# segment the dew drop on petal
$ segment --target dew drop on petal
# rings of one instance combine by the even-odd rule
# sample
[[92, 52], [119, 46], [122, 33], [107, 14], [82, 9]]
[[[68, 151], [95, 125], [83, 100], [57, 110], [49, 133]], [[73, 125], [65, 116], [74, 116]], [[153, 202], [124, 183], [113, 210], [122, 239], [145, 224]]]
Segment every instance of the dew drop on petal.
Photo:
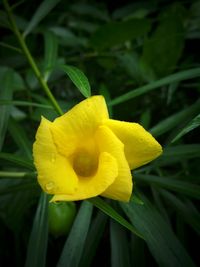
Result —
[[54, 153], [52, 153], [51, 158], [51, 162], [54, 163], [55, 163], [56, 159], [56, 154]]
[[52, 182], [48, 182], [45, 186], [46, 190], [50, 192], [54, 187], [54, 182], [50, 181]]

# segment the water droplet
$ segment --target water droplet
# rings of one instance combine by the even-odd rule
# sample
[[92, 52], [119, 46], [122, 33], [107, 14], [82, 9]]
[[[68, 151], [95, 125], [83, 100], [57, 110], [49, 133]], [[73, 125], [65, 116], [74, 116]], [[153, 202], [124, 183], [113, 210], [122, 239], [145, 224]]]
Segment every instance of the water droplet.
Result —
[[45, 185], [46, 190], [50, 192], [54, 187], [54, 182], [51, 181], [49, 182]]
[[51, 157], [51, 161], [53, 164], [56, 160], [56, 154], [54, 153], [52, 153]]

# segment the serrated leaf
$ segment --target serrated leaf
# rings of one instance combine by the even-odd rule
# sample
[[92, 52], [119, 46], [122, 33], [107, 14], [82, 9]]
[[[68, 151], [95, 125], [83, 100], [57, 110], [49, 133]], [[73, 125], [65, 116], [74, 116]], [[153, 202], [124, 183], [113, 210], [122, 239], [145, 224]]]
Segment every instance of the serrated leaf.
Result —
[[23, 34], [25, 36], [27, 36], [40, 22], [56, 5], [61, 1], [59, 0], [44, 0], [38, 7], [30, 21], [26, 29]]
[[78, 267], [84, 247], [86, 238], [88, 231], [91, 219], [92, 213], [92, 205], [85, 201], [83, 202], [82, 202], [81, 206], [75, 220], [65, 244], [60, 257], [57, 267]]
[[157, 262], [159, 266], [167, 267], [171, 266], [182, 267], [195, 266], [192, 260], [189, 256], [184, 248], [176, 237], [169, 225], [165, 221], [160, 214], [151, 204], [146, 198], [142, 197], [142, 201], [144, 202], [144, 205], [137, 205], [132, 202], [128, 204], [120, 203], [120, 205], [133, 224], [144, 236], [150, 251], [154, 257]]
[[48, 238], [48, 201], [46, 193], [42, 193], [39, 202], [34, 220], [31, 233], [30, 236], [28, 247], [26, 260], [25, 267], [45, 267], [46, 265], [46, 257]]
[[83, 72], [79, 69], [73, 66], [65, 65], [63, 65], [59, 67], [61, 68], [61, 69], [66, 72], [66, 73], [69, 77], [71, 80], [82, 94], [86, 97], [90, 97], [91, 95], [91, 90], [90, 85], [88, 79]]

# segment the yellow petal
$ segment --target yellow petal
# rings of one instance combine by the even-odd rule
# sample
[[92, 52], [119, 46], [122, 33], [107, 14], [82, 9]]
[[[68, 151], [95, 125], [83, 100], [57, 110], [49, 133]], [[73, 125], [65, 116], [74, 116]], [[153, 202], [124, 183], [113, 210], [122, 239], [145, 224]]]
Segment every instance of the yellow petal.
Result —
[[62, 194], [63, 193], [73, 193], [77, 187], [77, 183], [78, 179], [73, 169], [67, 159], [58, 153], [55, 143], [53, 141], [52, 135], [50, 130], [51, 122], [46, 119], [43, 116], [36, 135], [36, 140], [33, 146], [33, 151], [34, 161], [38, 174], [38, 181], [41, 186], [45, 192], [52, 194], [58, 193]]
[[56, 194], [51, 200], [52, 202], [57, 201], [65, 201], [80, 200], [89, 198], [94, 197], [100, 194], [107, 189], [109, 185], [112, 184], [118, 174], [117, 162], [116, 162], [115, 158], [110, 155], [109, 153], [104, 152], [100, 154], [99, 159], [99, 163], [97, 172], [94, 176], [90, 177], [79, 177], [78, 186], [77, 191], [73, 194]]
[[106, 151], [107, 152], [111, 154], [117, 160], [118, 168], [118, 175], [114, 181], [101, 195], [110, 198], [123, 201], [129, 201], [132, 191], [132, 178], [129, 166], [124, 153], [124, 146], [122, 143], [108, 127], [104, 126], [100, 126], [96, 133], [96, 141], [99, 146], [99, 150], [102, 152]]
[[52, 133], [56, 144], [60, 153], [64, 154], [67, 156], [71, 153], [73, 153], [73, 149], [79, 144], [83, 143], [93, 135], [97, 128], [102, 122], [104, 119], [108, 119], [108, 113], [106, 104], [104, 98], [101, 96], [93, 96], [81, 102], [75, 106], [69, 111], [62, 116], [55, 119], [51, 126]]
[[124, 144], [125, 148], [125, 154], [131, 169], [134, 169], [143, 165], [146, 164], [159, 156], [162, 152], [162, 148], [160, 145], [149, 132], [148, 132], [140, 125], [136, 123], [123, 122], [115, 120], [111, 120], [109, 119], [104, 122], [114, 133], [121, 141]]

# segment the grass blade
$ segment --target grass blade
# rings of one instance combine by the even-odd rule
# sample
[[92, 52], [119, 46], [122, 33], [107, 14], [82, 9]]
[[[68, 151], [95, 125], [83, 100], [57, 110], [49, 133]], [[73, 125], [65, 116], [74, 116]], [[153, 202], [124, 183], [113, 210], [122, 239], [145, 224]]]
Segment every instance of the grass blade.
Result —
[[9, 131], [13, 139], [20, 149], [24, 149], [23, 150], [28, 158], [31, 159], [32, 159], [32, 145], [29, 138], [24, 130], [14, 119], [10, 119], [9, 124]]
[[92, 205], [85, 201], [83, 202], [82, 202], [81, 206], [75, 220], [69, 235], [64, 246], [61, 256], [57, 265], [57, 267], [78, 267], [82, 254], [84, 248], [85, 242], [89, 227], [91, 219], [92, 213]]
[[200, 235], [200, 214], [193, 204], [193, 203], [188, 200], [184, 202], [185, 201], [182, 201], [174, 195], [169, 192], [165, 190], [160, 190], [160, 192], [171, 206], [178, 212], [179, 216], [189, 224], [197, 233], [198, 234]]
[[49, 31], [48, 31], [44, 33], [45, 48], [44, 65], [44, 78], [47, 82], [49, 78], [51, 72], [55, 66], [57, 58], [58, 44], [57, 37], [53, 32]]
[[92, 223], [88, 233], [84, 248], [82, 255], [82, 257], [79, 265], [82, 266], [86, 267], [90, 267], [92, 263], [93, 258], [95, 257], [98, 246], [104, 232], [107, 220], [108, 217], [103, 213], [100, 211], [98, 211], [97, 215]]
[[24, 37], [28, 35], [40, 22], [56, 5], [61, 1], [59, 0], [44, 0], [39, 6], [31, 19], [26, 29], [23, 34]]
[[172, 83], [181, 81], [198, 77], [200, 76], [200, 68], [193, 68], [195, 69], [191, 69], [184, 71], [179, 72], [168, 76], [159, 80], [153, 82], [149, 84], [143, 86], [139, 88], [133, 90], [120, 96], [115, 98], [110, 102], [109, 101], [109, 105], [115, 105], [119, 104], [136, 97], [147, 93], [151, 91], [161, 87]]
[[187, 122], [192, 117], [198, 113], [199, 113], [200, 109], [200, 102], [198, 99], [198, 101], [189, 107], [179, 112], [174, 114], [160, 122], [152, 128], [151, 127], [150, 131], [153, 135], [157, 137], [167, 132], [175, 127], [179, 124]]
[[172, 144], [173, 143], [179, 139], [183, 136], [196, 128], [200, 126], [200, 114], [199, 114], [194, 118], [193, 118], [191, 122], [179, 132], [177, 136], [172, 140]]
[[117, 223], [116, 222], [111, 220], [110, 222], [110, 226], [111, 244], [111, 266], [114, 267], [130, 267], [130, 261], [129, 248], [129, 244], [127, 239], [126, 232], [122, 226]]
[[[9, 101], [12, 99], [13, 92], [12, 88], [13, 90], [12, 82], [13, 84], [13, 73], [11, 70], [7, 70], [2, 76], [1, 79], [0, 96], [0, 100], [3, 99]], [[1, 151], [3, 144], [5, 135], [7, 130], [8, 122], [10, 114], [11, 108], [10, 106], [2, 105], [0, 107], [0, 115], [1, 113], [0, 120], [0, 151]]]
[[107, 203], [102, 199], [100, 197], [96, 197], [88, 200], [91, 203], [99, 209], [109, 216], [114, 220], [129, 230], [136, 235], [142, 238], [143, 238], [141, 234], [125, 219], [115, 210]]
[[43, 104], [30, 102], [26, 101], [20, 101], [16, 100], [14, 101], [4, 100], [0, 100], [0, 105], [9, 105], [7, 106], [11, 105], [20, 106], [25, 106], [38, 107], [48, 109], [53, 109], [53, 107], [52, 106]]
[[149, 249], [157, 262], [159, 266], [166, 267], [172, 266], [181, 267], [195, 266], [191, 259], [183, 247], [174, 234], [170, 227], [165, 221], [156, 209], [152, 206], [148, 200], [143, 197], [142, 199], [145, 204], [139, 206], [132, 202], [128, 204], [120, 203], [121, 206], [124, 211], [138, 231], [142, 232], [149, 248]]
[[48, 202], [47, 195], [43, 192], [40, 198], [38, 206], [34, 220], [32, 229], [29, 241], [27, 255], [25, 266], [26, 267], [45, 267], [48, 236]]
[[139, 174], [135, 174], [135, 178], [137, 182], [141, 181], [144, 182], [167, 189], [184, 194], [188, 196], [196, 199], [200, 199], [200, 186], [187, 182], [179, 180], [176, 180], [171, 178], [154, 176], [154, 175]]
[[69, 77], [71, 80], [82, 94], [86, 97], [92, 96], [91, 95], [91, 90], [89, 82], [87, 78], [83, 72], [77, 68], [73, 66], [65, 65], [61, 65], [63, 66], [60, 66], [62, 70], [66, 72], [66, 73]]
[[33, 162], [27, 159], [21, 158], [17, 155], [15, 155], [7, 153], [0, 153], [0, 159], [4, 159], [3, 160], [11, 162], [19, 166], [21, 166], [27, 168], [31, 170], [35, 170], [33, 163]]

